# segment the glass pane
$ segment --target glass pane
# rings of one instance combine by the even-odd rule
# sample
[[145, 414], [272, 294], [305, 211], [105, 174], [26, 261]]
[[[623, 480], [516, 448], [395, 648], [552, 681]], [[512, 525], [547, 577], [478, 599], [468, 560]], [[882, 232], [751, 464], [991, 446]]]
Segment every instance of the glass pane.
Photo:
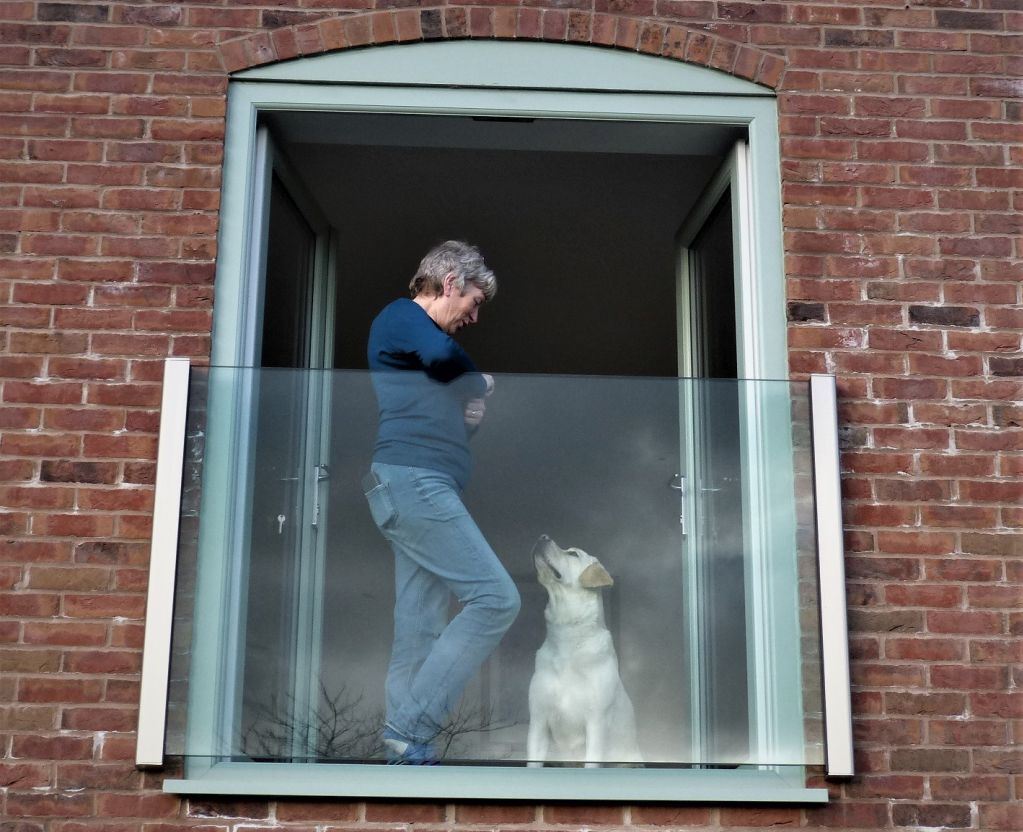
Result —
[[308, 363], [309, 314], [312, 271], [316, 237], [314, 232], [274, 171], [271, 177], [271, 195], [269, 209], [263, 312], [261, 363], [262, 367], [301, 367]]
[[736, 306], [734, 288], [732, 209], [731, 188], [727, 188], [705, 221], [700, 231], [689, 247], [690, 252], [692, 316], [695, 332], [694, 345], [694, 374], [704, 378], [736, 379], [737, 374]]
[[408, 385], [408, 397], [432, 407], [479, 408], [466, 392], [393, 373], [374, 380], [365, 372], [213, 368], [193, 375], [190, 459], [194, 460], [183, 510], [191, 517], [182, 535], [169, 753], [239, 760], [382, 762], [396, 751], [381, 741], [385, 722], [399, 723], [442, 764], [612, 764], [674, 766], [797, 765], [822, 761], [811, 472], [806, 385], [782, 382], [520, 375], [498, 375], [480, 424], [452, 442], [471, 451], [471, 478], [460, 491], [461, 470], [439, 478], [434, 467], [387, 464], [372, 468], [378, 418], [374, 384]]

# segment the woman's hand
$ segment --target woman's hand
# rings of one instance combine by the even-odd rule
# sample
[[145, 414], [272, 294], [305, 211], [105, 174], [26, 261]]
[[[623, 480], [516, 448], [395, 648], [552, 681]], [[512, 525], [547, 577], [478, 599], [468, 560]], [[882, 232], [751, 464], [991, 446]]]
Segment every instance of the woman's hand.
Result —
[[484, 399], [470, 399], [466, 404], [464, 414], [465, 423], [472, 428], [477, 428], [484, 418], [486, 408]]

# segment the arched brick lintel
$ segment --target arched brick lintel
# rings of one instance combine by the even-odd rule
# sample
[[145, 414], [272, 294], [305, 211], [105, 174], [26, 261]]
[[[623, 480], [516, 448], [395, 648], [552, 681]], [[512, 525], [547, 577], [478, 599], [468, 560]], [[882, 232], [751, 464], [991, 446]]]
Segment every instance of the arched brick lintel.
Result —
[[384, 10], [350, 14], [248, 35], [221, 43], [219, 49], [225, 69], [231, 72], [280, 61], [357, 47], [437, 40], [476, 39], [515, 39], [586, 44], [621, 49], [712, 68], [774, 89], [778, 88], [786, 62], [781, 56], [705, 32], [655, 20], [589, 11], [508, 7], [476, 7], [446, 6], [437, 8]]

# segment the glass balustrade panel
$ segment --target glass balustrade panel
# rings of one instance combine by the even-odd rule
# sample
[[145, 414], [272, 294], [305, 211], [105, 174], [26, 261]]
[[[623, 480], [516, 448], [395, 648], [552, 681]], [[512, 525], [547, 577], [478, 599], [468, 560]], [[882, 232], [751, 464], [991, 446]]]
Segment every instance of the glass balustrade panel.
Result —
[[[377, 394], [402, 404], [387, 435], [410, 447], [411, 460], [450, 460], [457, 477], [470, 473], [460, 501], [474, 524], [513, 583], [521, 606], [494, 650], [479, 664], [462, 648], [435, 689], [451, 699], [423, 742], [442, 764], [676, 766], [799, 765], [822, 762], [821, 711], [810, 435], [806, 385], [779, 381], [500, 375], [485, 398], [465, 379], [443, 386], [411, 374], [223, 368], [193, 370], [173, 652], [168, 753], [224, 760], [384, 763], [389, 752], [380, 735], [390, 713], [431, 710], [411, 692], [420, 671], [438, 672], [433, 651], [447, 648], [443, 633], [475, 590], [464, 550], [434, 551], [433, 532], [455, 522], [449, 502], [437, 507], [431, 523], [414, 519], [416, 494], [430, 505], [429, 481], [385, 478], [397, 516], [383, 516], [364, 496], [381, 422]], [[457, 573], [447, 583], [396, 564], [418, 545]], [[415, 583], [419, 607], [394, 606], [397, 578]], [[451, 691], [447, 681], [462, 674], [465, 687]]]

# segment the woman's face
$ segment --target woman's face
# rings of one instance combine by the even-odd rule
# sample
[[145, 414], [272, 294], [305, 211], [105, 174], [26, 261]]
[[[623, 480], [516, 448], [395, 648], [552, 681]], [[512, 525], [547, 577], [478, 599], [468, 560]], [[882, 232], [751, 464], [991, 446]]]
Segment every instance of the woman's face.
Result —
[[476, 285], [467, 282], [464, 291], [460, 292], [454, 282], [454, 275], [449, 275], [444, 282], [443, 306], [440, 312], [438, 324], [447, 334], [454, 335], [459, 329], [477, 322], [479, 308], [485, 300], [484, 292]]

